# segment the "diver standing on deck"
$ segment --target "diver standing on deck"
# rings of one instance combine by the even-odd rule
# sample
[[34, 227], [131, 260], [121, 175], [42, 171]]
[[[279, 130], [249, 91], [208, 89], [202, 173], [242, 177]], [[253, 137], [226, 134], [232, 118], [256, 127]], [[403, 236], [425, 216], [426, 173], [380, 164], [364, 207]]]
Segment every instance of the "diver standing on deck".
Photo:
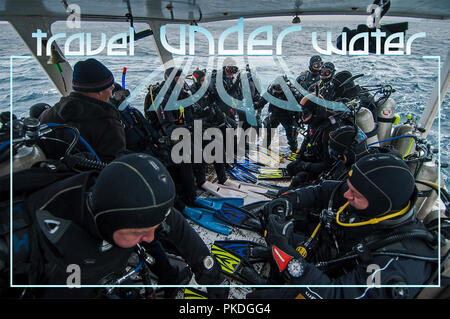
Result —
[[[199, 107], [194, 114], [195, 119], [202, 121], [202, 126], [204, 130], [210, 127], [219, 128], [221, 131], [224, 138], [226, 137], [226, 128], [231, 126], [229, 123], [230, 121], [224, 113], [217, 107], [213, 97], [209, 88], [197, 103], [201, 106]], [[224, 184], [227, 179], [225, 163], [225, 141], [222, 141], [223, 149], [223, 161], [218, 163], [214, 162], [213, 164], [218, 180], [218, 184]], [[207, 163], [196, 163], [194, 166], [194, 171], [198, 186], [201, 187], [206, 181], [206, 175]], [[194, 82], [191, 88], [194, 93], [198, 91], [204, 83], [206, 74], [200, 70], [195, 70], [192, 75], [192, 78]]]
[[[334, 100], [334, 90], [335, 84], [332, 80], [336, 70], [334, 64], [331, 62], [325, 62], [320, 69], [320, 81], [310, 86], [309, 91], [311, 92], [315, 92], [318, 90], [318, 93], [326, 100]], [[318, 89], [314, 87], [317, 85]]]
[[[236, 100], [242, 100], [244, 96], [241, 76], [247, 73], [240, 72], [236, 62], [233, 58], [227, 57], [223, 63], [223, 73], [222, 80], [225, 91], [231, 98], [233, 102]], [[245, 130], [251, 126], [246, 119], [246, 112], [233, 107], [235, 105], [229, 105], [222, 100], [217, 90], [217, 86], [216, 81], [218, 81], [217, 76], [217, 72], [213, 70], [213, 75], [211, 80], [210, 87], [219, 108], [224, 112], [226, 116], [236, 120], [242, 123], [242, 128]], [[250, 76], [247, 74], [251, 97], [254, 103], [260, 99], [254, 83]], [[258, 110], [258, 107], [255, 103], [255, 109]]]
[[[185, 128], [192, 132], [194, 128], [194, 108], [201, 108], [195, 103], [185, 108], [181, 107], [175, 108], [168, 110], [173, 105], [168, 105], [169, 99], [176, 88], [180, 89], [180, 93], [176, 100], [186, 99], [192, 95], [188, 86], [185, 82], [180, 82], [181, 69], [170, 67], [164, 71], [164, 81], [154, 88], [149, 88], [149, 92], [146, 97], [145, 112], [147, 118], [154, 127], [157, 125], [162, 138], [168, 140], [172, 147], [179, 141], [172, 141], [172, 132], [178, 128]], [[177, 186], [177, 194], [180, 200], [176, 200], [176, 206], [180, 211], [184, 210], [184, 205], [192, 206], [197, 195], [196, 191], [193, 167], [193, 163], [186, 163], [182, 162], [178, 164], [168, 165], [168, 168]], [[150, 109], [163, 86], [164, 86], [173, 72], [174, 77], [167, 90], [160, 104], [156, 110]], [[195, 134], [191, 134], [192, 138]]]
[[322, 58], [320, 56], [316, 55], [310, 58], [308, 70], [303, 71], [297, 78], [296, 81], [306, 90], [308, 90], [313, 84], [317, 83], [320, 79], [320, 70], [323, 64]]
[[[271, 128], [277, 128], [281, 124], [285, 130], [289, 146], [292, 153], [297, 152], [298, 145], [297, 138], [298, 134], [298, 130], [299, 112], [291, 111], [281, 108], [274, 104], [270, 103], [268, 109], [269, 114], [263, 121], [264, 126], [267, 127], [267, 147], [269, 147], [271, 143], [272, 138], [271, 133]], [[287, 100], [280, 84], [272, 84], [268, 89], [268, 93], [277, 98], [283, 100]], [[297, 100], [301, 99], [301, 96], [294, 96]], [[261, 96], [261, 100], [263, 99]]]

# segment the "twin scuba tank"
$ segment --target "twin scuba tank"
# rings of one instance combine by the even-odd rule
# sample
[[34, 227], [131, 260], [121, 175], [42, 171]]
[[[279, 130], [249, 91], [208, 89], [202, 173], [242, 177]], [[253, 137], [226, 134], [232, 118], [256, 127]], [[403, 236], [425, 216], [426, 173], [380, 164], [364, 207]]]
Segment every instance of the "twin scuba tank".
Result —
[[[391, 97], [379, 102], [383, 102], [377, 106], [376, 123], [372, 111], [362, 106], [356, 115], [356, 123], [367, 136], [368, 134], [367, 145], [382, 146], [391, 145], [404, 158], [416, 152], [416, 143], [414, 138], [410, 137], [394, 139], [397, 137], [408, 136], [413, 136], [420, 137], [421, 133], [414, 124], [410, 115], [404, 124], [397, 125], [400, 118], [395, 112], [396, 108], [396, 103]], [[425, 192], [427, 196], [418, 198], [415, 205], [417, 210], [418, 217], [422, 219], [432, 210], [435, 205], [438, 195], [436, 191], [431, 191], [430, 187], [416, 183], [419, 193]], [[417, 171], [416, 180], [426, 181], [438, 184], [438, 166], [433, 162], [427, 162], [414, 162], [408, 164], [413, 173]], [[390, 140], [380, 143], [376, 142], [385, 140]]]

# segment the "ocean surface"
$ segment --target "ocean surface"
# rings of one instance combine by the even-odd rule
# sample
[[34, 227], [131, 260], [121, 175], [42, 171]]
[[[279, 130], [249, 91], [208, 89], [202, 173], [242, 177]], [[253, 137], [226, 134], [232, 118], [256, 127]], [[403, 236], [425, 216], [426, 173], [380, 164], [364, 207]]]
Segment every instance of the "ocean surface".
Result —
[[[409, 25], [405, 41], [412, 35], [424, 31], [427, 36], [414, 40], [412, 47], [412, 54], [408, 56], [345, 56], [334, 54], [330, 56], [322, 55], [323, 59], [334, 63], [337, 71], [348, 70], [354, 75], [361, 73], [365, 75], [356, 81], [360, 85], [389, 84], [397, 91], [390, 96], [397, 102], [396, 113], [402, 117], [400, 123], [404, 122], [409, 114], [419, 118], [432, 93], [438, 74], [438, 58], [427, 59], [423, 56], [440, 56], [442, 67], [450, 46], [450, 21], [384, 17], [380, 23], [384, 24], [407, 21]], [[31, 54], [9, 23], [0, 23], [0, 30], [2, 37], [0, 44], [0, 111], [8, 111], [12, 104], [13, 112], [20, 117], [27, 116], [29, 107], [36, 103], [44, 102], [52, 105], [58, 101], [60, 96], [40, 66], [33, 58], [25, 59], [12, 59], [12, 68], [10, 56], [31, 56]], [[277, 76], [285, 74], [294, 78], [308, 66], [309, 57], [318, 53], [312, 45], [312, 33], [316, 31], [319, 47], [326, 48], [327, 32], [331, 33], [333, 44], [344, 26], [354, 30], [358, 24], [366, 24], [366, 16], [339, 17], [335, 16], [302, 17], [301, 31], [290, 33], [283, 39], [282, 56], [233, 56], [239, 66], [244, 66], [248, 63], [260, 80], [263, 87], [267, 87]], [[135, 56], [108, 56], [105, 50], [95, 56], [112, 70], [117, 82], [121, 82], [122, 68], [127, 67], [126, 87], [133, 91], [155, 70], [161, 70], [161, 64], [150, 36], [134, 43]], [[99, 46], [101, 33], [105, 33], [108, 41], [115, 34], [129, 32], [129, 25], [125, 23], [103, 23], [85, 22], [80, 29], [69, 29], [63, 21], [53, 24], [52, 33], [66, 33], [66, 38], [57, 40], [60, 47], [64, 46], [65, 39], [74, 33], [91, 33], [93, 49]], [[450, 139], [449, 132], [450, 100], [448, 95], [442, 98], [440, 133], [437, 118], [428, 137], [435, 150], [440, 146], [442, 163], [450, 163]], [[260, 27], [271, 26], [273, 31], [272, 46], [261, 46], [256, 49], [272, 49], [275, 55], [275, 45], [278, 35], [285, 29], [292, 26], [292, 17], [278, 17], [274, 18], [244, 19], [244, 52], [247, 53], [247, 41], [251, 32]], [[195, 56], [179, 56], [174, 60], [177, 65], [188, 64], [190, 73], [197, 68], [207, 68], [208, 58], [208, 44], [204, 35], [196, 35]], [[215, 55], [211, 60], [215, 69], [225, 57], [218, 55], [218, 40], [223, 31], [232, 26], [237, 26], [237, 20], [224, 22], [206, 23], [199, 24], [212, 34], [215, 40]], [[167, 29], [168, 42], [175, 48], [179, 48], [180, 25], [169, 25]], [[135, 90], [136, 97], [132, 105], [142, 110], [147, 85], [141, 90]], [[236, 32], [225, 39], [225, 49], [236, 49], [238, 45]], [[444, 167], [442, 171], [447, 189], [450, 184], [450, 169]], [[68, 56], [68, 60], [72, 66], [78, 61], [88, 58], [84, 56]], [[186, 26], [186, 52], [189, 52], [189, 26]], [[134, 24], [137, 32], [147, 29], [146, 24]], [[12, 69], [13, 94], [12, 100], [10, 94], [10, 73]], [[78, 45], [76, 41], [69, 47], [74, 51], [78, 49]], [[162, 80], [162, 71], [151, 83]], [[265, 40], [265, 33], [255, 39]], [[263, 115], [268, 111], [264, 108]]]

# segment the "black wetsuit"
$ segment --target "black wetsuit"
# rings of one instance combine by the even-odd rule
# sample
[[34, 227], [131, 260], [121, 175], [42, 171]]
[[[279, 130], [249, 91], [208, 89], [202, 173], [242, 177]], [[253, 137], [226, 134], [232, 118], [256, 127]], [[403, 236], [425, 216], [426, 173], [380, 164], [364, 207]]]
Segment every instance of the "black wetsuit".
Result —
[[[185, 128], [193, 133], [194, 123], [194, 112], [193, 107], [199, 107], [195, 104], [182, 109], [166, 110], [167, 104], [171, 94], [175, 87], [176, 83], [172, 83], [166, 93], [156, 111], [148, 109], [159, 93], [165, 83], [164, 80], [159, 86], [152, 87], [146, 97], [146, 116], [153, 126], [159, 128], [159, 134], [170, 142], [172, 133], [176, 128]], [[188, 205], [192, 205], [196, 197], [196, 191], [193, 167], [194, 156], [191, 151], [191, 162], [187, 163], [182, 162], [178, 164], [173, 163], [167, 167], [177, 187], [177, 195], [179, 200], [176, 201], [176, 207], [180, 210], [184, 210], [184, 204]], [[179, 94], [178, 101], [187, 98], [190, 96], [185, 83]], [[195, 134], [191, 134], [192, 138]]]
[[298, 76], [296, 80], [305, 90], [309, 90], [309, 88], [320, 80], [320, 72], [318, 71], [313, 71], [310, 69], [304, 71]]
[[[233, 119], [238, 118], [240, 122], [243, 122], [242, 127], [244, 130], [252, 126], [248, 122], [246, 118], [246, 112], [242, 110], [237, 109], [232, 106], [226, 104], [220, 97], [216, 87], [216, 82], [217, 80], [216, 73], [214, 72], [211, 80], [210, 87], [211, 92], [214, 97], [218, 107], [229, 117]], [[243, 98], [242, 84], [239, 74], [235, 80], [225, 77], [225, 71], [223, 71], [223, 75], [222, 80], [225, 91], [227, 93], [234, 99], [241, 101]], [[259, 97], [254, 83], [250, 78], [249, 85], [251, 94], [253, 102], [259, 101]], [[255, 103], [255, 111], [259, 110], [257, 105]]]
[[331, 168], [334, 162], [328, 151], [329, 133], [341, 125], [342, 125], [341, 121], [336, 117], [325, 111], [323, 111], [319, 118], [310, 123], [306, 131], [307, 135], [303, 141], [298, 155], [295, 162], [290, 163], [287, 168], [291, 176], [295, 176], [293, 180], [292, 187], [300, 187], [313, 181], [323, 172]]
[[[227, 180], [225, 162], [225, 149], [226, 128], [231, 126], [234, 120], [227, 117], [216, 105], [212, 92], [208, 89], [198, 102], [197, 102], [200, 106], [194, 114], [194, 119], [202, 121], [202, 127], [204, 131], [209, 128], [219, 128], [224, 139], [223, 142], [223, 155], [220, 161], [213, 163], [219, 183], [222, 184]], [[194, 171], [198, 186], [203, 185], [206, 181], [206, 177], [207, 163], [194, 163]], [[200, 89], [200, 85], [193, 85], [191, 88], [194, 93]], [[202, 149], [210, 142], [205, 141]]]
[[[417, 220], [414, 207], [394, 226], [388, 226], [380, 224], [356, 227], [343, 227], [333, 222], [330, 229], [323, 223], [317, 234], [315, 247], [308, 255], [307, 261], [303, 260], [304, 271], [300, 277], [289, 281], [291, 285], [322, 285], [326, 287], [265, 289], [249, 294], [247, 298], [304, 298], [308, 299], [375, 298], [414, 298], [420, 291], [421, 287], [409, 287], [403, 290], [404, 295], [399, 294], [395, 295], [398, 290], [387, 288], [363, 287], [373, 283], [380, 285], [426, 285], [432, 273], [438, 267], [432, 260], [419, 260], [407, 256], [416, 255], [430, 259], [437, 258], [437, 250], [431, 246], [429, 241], [416, 238], [405, 238], [385, 244], [365, 254], [357, 254], [355, 248], [359, 243], [370, 240], [382, 240], [394, 232], [424, 232], [429, 234], [421, 222]], [[296, 200], [290, 199], [295, 212], [294, 216], [295, 232], [288, 238], [288, 244], [294, 248], [302, 244], [309, 238], [319, 221], [317, 212], [327, 207], [334, 189], [340, 184], [340, 188], [336, 191], [332, 207], [336, 211], [345, 201], [342, 195], [347, 189], [347, 185], [336, 181], [326, 181], [322, 185], [306, 187], [296, 190]], [[313, 266], [322, 261], [336, 260], [342, 256], [354, 256], [333, 264], [329, 263], [320, 267]], [[352, 286], [361, 285], [362, 287], [337, 287], [340, 286]], [[296, 258], [301, 258], [297, 252]], [[377, 276], [373, 275], [376, 269]]]
[[[297, 137], [298, 135], [298, 123], [300, 114], [299, 112], [291, 111], [284, 109], [270, 103], [268, 109], [268, 113], [267, 117], [263, 121], [265, 127], [267, 127], [267, 143], [268, 147], [270, 146], [272, 137], [271, 134], [271, 128], [277, 128], [281, 124], [285, 130], [287, 139], [291, 152], [296, 152], [298, 147]], [[287, 100], [283, 92], [279, 93], [272, 92], [271, 94], [277, 98], [284, 100]], [[263, 100], [267, 103], [261, 96], [261, 100]], [[298, 101], [300, 98], [298, 96]]]
[[[97, 230], [89, 204], [89, 190], [94, 183], [96, 174], [92, 172], [86, 172], [65, 178], [27, 196], [21, 207], [22, 214], [26, 214], [32, 229], [30, 233], [31, 257], [27, 262], [31, 264], [29, 282], [14, 282], [18, 284], [65, 285], [73, 282], [68, 279], [73, 271], [68, 270], [68, 265], [75, 265], [79, 267], [80, 285], [90, 285], [107, 284], [103, 281], [109, 278], [119, 278], [124, 271], [133, 248], [126, 249], [104, 242]], [[177, 251], [191, 266], [194, 273], [203, 271], [203, 260], [210, 252], [202, 240], [177, 210], [173, 209], [164, 222], [160, 225], [155, 233], [155, 241], [150, 244], [141, 243], [149, 248], [149, 253], [165, 254], [157, 240], [173, 244]], [[54, 298], [91, 298], [96, 296], [97, 290], [92, 288], [45, 288], [34, 291], [35, 297]], [[170, 276], [172, 272], [169, 264], [161, 265], [166, 262], [159, 257], [154, 271], [167, 283], [175, 284]], [[124, 195], [129, 190], [123, 189]]]
[[332, 101], [335, 100], [335, 86], [334, 82], [330, 79], [325, 80], [320, 80], [309, 88], [309, 91], [313, 92], [317, 91], [316, 90], [315, 86], [317, 85], [320, 96], [326, 100]]
[[[80, 134], [94, 150], [103, 162], [109, 162], [126, 153], [126, 139], [123, 124], [121, 123], [119, 111], [111, 104], [89, 97], [78, 92], [71, 92], [68, 96], [64, 96], [53, 107], [46, 110], [40, 115], [40, 121], [42, 124], [49, 123], [67, 124], [75, 127], [79, 130]], [[47, 158], [58, 159], [63, 156], [67, 146], [60, 142], [55, 142], [51, 140], [47, 140], [41, 145], [47, 157]], [[68, 142], [72, 141], [73, 137], [69, 130], [60, 129], [54, 132], [52, 136]], [[87, 150], [79, 140], [76, 148], [83, 152]]]

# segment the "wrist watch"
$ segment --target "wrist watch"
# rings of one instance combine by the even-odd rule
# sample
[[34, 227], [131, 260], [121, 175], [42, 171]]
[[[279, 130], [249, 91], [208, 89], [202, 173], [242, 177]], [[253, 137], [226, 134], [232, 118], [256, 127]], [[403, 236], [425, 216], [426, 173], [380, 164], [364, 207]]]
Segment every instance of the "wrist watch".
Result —
[[287, 281], [291, 281], [299, 278], [303, 275], [304, 271], [304, 266], [303, 262], [299, 259], [293, 259], [289, 261], [289, 262], [284, 273]]

